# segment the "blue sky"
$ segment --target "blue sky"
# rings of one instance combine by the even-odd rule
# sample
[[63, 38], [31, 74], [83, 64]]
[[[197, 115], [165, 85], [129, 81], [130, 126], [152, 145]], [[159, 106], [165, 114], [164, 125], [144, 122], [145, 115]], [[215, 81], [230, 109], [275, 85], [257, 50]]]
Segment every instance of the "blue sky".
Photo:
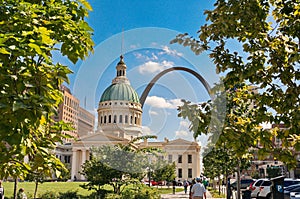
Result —
[[[214, 67], [206, 54], [194, 55], [190, 49], [177, 44], [170, 44], [177, 34], [186, 32], [194, 36], [201, 25], [205, 24], [204, 10], [213, 8], [213, 1], [209, 0], [163, 0], [159, 1], [151, 0], [88, 0], [93, 9], [87, 21], [94, 30], [95, 52], [85, 60], [73, 65], [65, 59], [58, 57], [58, 61], [68, 65], [75, 72], [70, 77], [70, 87], [72, 92], [81, 102], [83, 107], [86, 98], [86, 108], [91, 112], [95, 113], [102, 93], [111, 83], [116, 74], [115, 67], [122, 51], [127, 68], [127, 75], [133, 88], [141, 95], [145, 87], [156, 74], [165, 69], [174, 66], [182, 66], [190, 68], [198, 72], [212, 85], [219, 80]], [[209, 96], [204, 88], [196, 78], [185, 72], [172, 72], [162, 77], [152, 89], [146, 101], [143, 111], [143, 128], [145, 133], [158, 135], [159, 141], [166, 137], [170, 139], [181, 138], [192, 140], [192, 133], [188, 132], [188, 122], [177, 117], [177, 107], [180, 103], [180, 99], [186, 99], [195, 102], [200, 102], [208, 100]], [[122, 37], [124, 42], [122, 47]]]

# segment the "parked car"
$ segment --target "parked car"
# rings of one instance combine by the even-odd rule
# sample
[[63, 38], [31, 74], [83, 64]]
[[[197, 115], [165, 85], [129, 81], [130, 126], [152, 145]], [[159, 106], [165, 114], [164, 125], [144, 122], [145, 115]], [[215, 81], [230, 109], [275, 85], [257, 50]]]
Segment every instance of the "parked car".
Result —
[[[150, 183], [151, 186], [155, 186], [160, 184], [159, 183], [153, 180], [151, 180]], [[149, 182], [150, 181], [146, 180], [142, 182], [146, 185], [149, 185]]]
[[[253, 181], [254, 183], [254, 180], [252, 179], [242, 179], [240, 184], [240, 188], [243, 189], [247, 189], [247, 186], [248, 188]], [[237, 190], [237, 181], [236, 181], [232, 183], [231, 182], [230, 186], [233, 190]]]
[[300, 184], [300, 179], [285, 178], [284, 181], [284, 189], [292, 185]]
[[271, 188], [272, 182], [270, 180], [266, 180], [263, 182], [262, 183], [259, 188], [259, 194], [258, 192], [257, 198], [261, 199], [265, 198], [266, 199], [271, 199]]
[[[176, 186], [183, 186], [183, 183], [179, 180], [177, 181], [176, 182]], [[167, 182], [166, 185], [169, 186], [173, 186], [173, 181], [169, 182]]]
[[300, 197], [300, 193], [298, 192], [290, 192], [290, 198], [288, 199], [299, 199]]
[[[271, 197], [271, 188], [272, 182], [269, 180], [267, 179], [263, 182], [262, 182], [259, 188], [257, 195], [257, 198], [262, 199], [270, 199]], [[300, 183], [299, 185], [298, 184], [300, 181], [299, 179], [293, 179], [288, 178], [284, 179], [284, 187], [285, 193], [290, 187], [297, 186], [299, 186], [300, 187]], [[290, 197], [289, 193], [286, 193], [285, 195], [285, 199], [290, 199]], [[256, 189], [255, 193], [251, 194], [251, 197], [256, 197], [255, 195], [257, 191]], [[286, 186], [288, 187], [285, 187]]]
[[182, 183], [179, 179], [177, 182], [177, 186], [183, 186], [183, 181]]
[[267, 179], [257, 179], [257, 180], [250, 184], [249, 189], [251, 192], [251, 198], [257, 198], [258, 194], [259, 193], [261, 184], [265, 181], [270, 181]]
[[299, 193], [300, 191], [300, 184], [296, 184], [298, 185], [292, 185], [284, 189], [284, 199], [288, 199], [293, 198], [290, 196], [294, 196], [295, 198], [295, 193]]

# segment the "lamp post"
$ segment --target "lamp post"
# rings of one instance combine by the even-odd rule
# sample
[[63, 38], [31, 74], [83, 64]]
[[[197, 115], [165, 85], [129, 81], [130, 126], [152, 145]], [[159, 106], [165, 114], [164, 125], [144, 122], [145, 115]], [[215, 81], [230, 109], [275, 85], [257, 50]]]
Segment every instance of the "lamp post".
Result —
[[149, 164], [148, 169], [149, 169], [148, 173], [149, 187], [151, 187], [151, 157], [149, 154], [148, 158], [148, 162]]
[[149, 179], [149, 187], [151, 187], [151, 170], [149, 165], [149, 171], [148, 175]]

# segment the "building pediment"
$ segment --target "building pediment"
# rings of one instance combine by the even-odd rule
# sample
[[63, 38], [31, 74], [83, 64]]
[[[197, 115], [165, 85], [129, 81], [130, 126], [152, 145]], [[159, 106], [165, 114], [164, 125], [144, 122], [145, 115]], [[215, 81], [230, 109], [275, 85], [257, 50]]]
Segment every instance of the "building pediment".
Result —
[[73, 146], [76, 147], [85, 147], [98, 146], [110, 144], [114, 144], [123, 143], [125, 144], [129, 142], [129, 140], [122, 138], [114, 136], [107, 134], [102, 133], [104, 132], [96, 132], [98, 133], [91, 134], [83, 137], [77, 141], [73, 143]]
[[165, 146], [186, 146], [195, 145], [199, 145], [195, 142], [193, 142], [180, 138], [170, 141], [164, 143]]

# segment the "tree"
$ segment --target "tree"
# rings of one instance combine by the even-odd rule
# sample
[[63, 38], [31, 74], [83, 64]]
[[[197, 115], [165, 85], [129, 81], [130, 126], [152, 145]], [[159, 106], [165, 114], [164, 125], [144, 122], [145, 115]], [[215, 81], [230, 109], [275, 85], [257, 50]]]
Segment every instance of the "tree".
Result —
[[106, 184], [110, 185], [114, 188], [114, 193], [121, 194], [124, 189], [127, 185], [132, 184], [140, 183], [141, 179], [145, 176], [146, 169], [149, 165], [148, 160], [150, 153], [155, 156], [157, 152], [161, 151], [150, 147], [146, 148], [138, 148], [135, 144], [138, 140], [143, 139], [152, 139], [157, 137], [155, 136], [142, 136], [130, 140], [127, 144], [109, 145], [104, 145], [99, 147], [95, 147], [91, 148], [91, 153], [92, 155], [91, 160], [85, 162], [82, 168], [82, 174], [86, 176], [86, 180], [90, 182], [82, 187], [91, 190], [96, 190], [100, 195], [102, 192], [102, 186]]
[[144, 175], [148, 165], [147, 156], [138, 152], [131, 151], [127, 151], [117, 145], [106, 145], [96, 148], [92, 148], [92, 159], [84, 164], [82, 168], [82, 174], [86, 176], [86, 178], [89, 183], [83, 187], [90, 190], [93, 189], [97, 190], [98, 193], [101, 193], [101, 186], [108, 184], [112, 186], [115, 194], [120, 194], [127, 185], [135, 183], [136, 181], [140, 181]]
[[162, 181], [171, 182], [175, 177], [176, 179], [176, 166], [174, 162], [172, 163], [168, 163], [165, 161], [161, 161], [163, 160], [159, 161], [154, 166], [154, 170], [152, 174], [152, 177], [154, 181]]
[[[230, 148], [226, 148], [226, 143], [222, 143], [224, 144], [221, 146], [213, 146], [206, 149], [203, 155], [203, 157], [204, 175], [212, 179], [216, 178], [217, 177], [219, 181], [218, 183], [221, 185], [220, 177], [222, 174], [225, 178], [225, 182], [229, 177], [229, 175], [235, 173], [233, 172], [238, 172], [238, 168], [237, 165], [239, 160], [236, 156], [235, 152]], [[242, 158], [240, 167], [239, 168], [241, 172], [243, 169], [247, 169], [250, 165], [250, 161], [246, 158]], [[226, 188], [228, 189], [229, 188], [227, 183], [226, 184]], [[219, 193], [219, 195], [221, 191], [219, 185]]]
[[57, 161], [57, 158], [52, 154], [52, 150], [55, 146], [56, 142], [60, 142], [63, 138], [61, 132], [62, 128], [59, 122], [54, 128], [50, 127], [52, 123], [51, 118], [56, 111], [58, 104], [62, 102], [62, 94], [59, 89], [62, 83], [69, 81], [67, 75], [71, 73], [70, 69], [60, 63], [56, 63], [53, 59], [53, 54], [56, 53], [65, 56], [74, 63], [79, 59], [83, 59], [93, 48], [93, 42], [91, 38], [92, 30], [85, 21], [91, 6], [84, 0], [67, 0], [63, 1], [57, 0], [46, 1], [40, 0], [2, 0], [0, 4], [0, 103], [0, 154], [2, 158], [0, 160], [0, 178], [6, 178], [10, 176], [15, 179], [20, 178], [24, 178], [31, 169], [30, 164], [23, 159], [26, 157], [34, 157], [38, 152], [42, 159], [51, 163]]
[[104, 164], [96, 158], [93, 157], [93, 158], [88, 161], [85, 162], [82, 167], [82, 174], [85, 175], [86, 179], [87, 179], [88, 183], [83, 185], [83, 188], [90, 190], [94, 190], [96, 191], [98, 196], [100, 196], [101, 195], [103, 191], [102, 186], [109, 183], [112, 178], [111, 173], [111, 168]]
[[[205, 134], [213, 133], [210, 137], [210, 141], [215, 139], [215, 134], [219, 135], [215, 143], [211, 143], [216, 145], [216, 149], [225, 149], [227, 156], [224, 157], [230, 157], [231, 163], [235, 163], [235, 170], [237, 173], [237, 190], [240, 191], [240, 171], [241, 171], [245, 161], [250, 160], [251, 156], [249, 153], [251, 148], [257, 146], [256, 142], [257, 138], [260, 133], [260, 129], [259, 124], [253, 115], [255, 115], [257, 111], [253, 97], [253, 92], [246, 84], [238, 84], [233, 88], [221, 92], [216, 95], [214, 100], [196, 105], [191, 105], [191, 103], [183, 100], [183, 106], [179, 108], [179, 116], [191, 120], [191, 128], [194, 132], [194, 138], [204, 133]], [[219, 110], [224, 111], [224, 117], [223, 123], [220, 129], [221, 122], [214, 122], [219, 120], [223, 117]], [[225, 107], [221, 106], [222, 103], [226, 103]], [[209, 124], [213, 122], [213, 126]], [[221, 133], [217, 131], [221, 129]], [[216, 173], [221, 171], [219, 169]]]
[[272, 167], [268, 167], [266, 171], [267, 171], [268, 178], [273, 178], [283, 175], [281, 174], [282, 172], [282, 168], [277, 166], [273, 167], [275, 166], [270, 166]]
[[[191, 37], [187, 34], [180, 34], [171, 42], [177, 42], [186, 46], [190, 46], [192, 51], [198, 54], [204, 51], [208, 52], [210, 57], [216, 65], [216, 72], [224, 74], [223, 82], [226, 89], [233, 89], [236, 85], [244, 82], [255, 85], [259, 91], [255, 95], [257, 112], [253, 117], [259, 123], [267, 122], [277, 124], [282, 123], [285, 125], [285, 129], [262, 130], [257, 137], [248, 137], [247, 142], [255, 142], [259, 141], [262, 147], [257, 150], [262, 158], [270, 154], [290, 166], [296, 166], [296, 157], [290, 147], [298, 151], [300, 147], [299, 137], [300, 95], [299, 83], [300, 77], [299, 62], [300, 58], [299, 51], [300, 44], [299, 40], [300, 24], [300, 20], [294, 20], [300, 18], [299, 5], [299, 1], [268, 0], [254, 1], [246, 0], [234, 1], [216, 0], [213, 10], [205, 10], [207, 23], [201, 26], [198, 38]], [[279, 150], [272, 141], [275, 136], [282, 141], [282, 145]], [[244, 143], [242, 140], [236, 146], [242, 148]]]
[[69, 172], [64, 166], [60, 160], [58, 159], [54, 161], [53, 160], [49, 161], [46, 161], [40, 153], [36, 153], [34, 158], [30, 158], [30, 161], [29, 161], [31, 168], [30, 172], [29, 172], [25, 178], [27, 180], [35, 182], [34, 199], [36, 198], [37, 191], [38, 189], [38, 185], [48, 179], [52, 179], [56, 169], [60, 172], [56, 174], [58, 179], [63, 177], [64, 176], [60, 174], [61, 171], [63, 173], [61, 174], [69, 173]]
[[[211, 148], [207, 154], [203, 155], [204, 176], [208, 177], [212, 179], [218, 177], [219, 183], [220, 186], [221, 185], [220, 178], [221, 175], [225, 176], [225, 182], [229, 176], [229, 174], [233, 173], [235, 170], [235, 166], [236, 166], [235, 162], [230, 156], [229, 152], [230, 150], [222, 148]], [[219, 195], [221, 191], [219, 185], [219, 193]]]

